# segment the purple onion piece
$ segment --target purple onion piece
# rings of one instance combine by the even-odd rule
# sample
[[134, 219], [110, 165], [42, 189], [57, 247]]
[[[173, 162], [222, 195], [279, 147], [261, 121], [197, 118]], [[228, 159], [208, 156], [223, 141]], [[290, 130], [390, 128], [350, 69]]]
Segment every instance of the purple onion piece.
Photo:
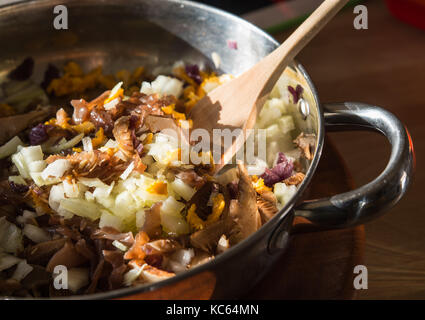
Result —
[[264, 173], [260, 177], [264, 179], [264, 184], [269, 187], [271, 187], [276, 183], [284, 180], [288, 178], [292, 175], [293, 169], [294, 167], [292, 162], [288, 160], [284, 154], [280, 152], [277, 158], [277, 164], [271, 169], [266, 169]]
[[227, 40], [227, 45], [230, 49], [237, 50], [238, 48], [238, 46], [237, 41], [231, 40]]
[[28, 191], [29, 189], [29, 187], [25, 185], [19, 184], [14, 183], [13, 181], [9, 181], [9, 184], [12, 191], [18, 193], [24, 193]]
[[293, 98], [294, 103], [298, 103], [299, 100], [302, 96], [304, 90], [303, 89], [300, 85], [297, 85], [295, 89], [292, 86], [288, 86], [288, 90], [291, 94]]
[[29, 138], [31, 146], [32, 145], [38, 145], [46, 141], [49, 137], [47, 132], [48, 126], [43, 124], [44, 123], [41, 123], [36, 126], [32, 128], [29, 134]]
[[195, 64], [193, 65], [186, 65], [185, 68], [186, 74], [198, 84], [201, 84], [202, 82], [202, 78], [200, 74], [199, 66]]

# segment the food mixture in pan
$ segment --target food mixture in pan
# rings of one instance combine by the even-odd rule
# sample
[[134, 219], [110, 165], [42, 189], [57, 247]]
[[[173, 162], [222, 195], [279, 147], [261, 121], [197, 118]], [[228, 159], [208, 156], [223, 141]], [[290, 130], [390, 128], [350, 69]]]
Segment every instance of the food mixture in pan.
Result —
[[[179, 62], [161, 75], [148, 74], [142, 67], [132, 71], [122, 70], [113, 75], [103, 75], [101, 67], [85, 73], [76, 62], [68, 62], [61, 71], [51, 64], [46, 71], [43, 83], [39, 86], [29, 79], [35, 62], [30, 57], [9, 74], [7, 80], [1, 84], [0, 99], [0, 162], [0, 295], [36, 297], [94, 293], [163, 280], [208, 261], [248, 237], [276, 214], [291, 198], [304, 178], [302, 160], [311, 160], [316, 137], [301, 133], [297, 137], [292, 114], [303, 95], [303, 88], [282, 77], [258, 117], [257, 127], [265, 129], [268, 147], [266, 161], [259, 159], [246, 166], [240, 163], [221, 177], [213, 176], [214, 164], [210, 162], [211, 154], [198, 154], [204, 160], [198, 165], [182, 162], [178, 141], [161, 131], [165, 128], [192, 128], [188, 113], [205, 94], [232, 77], [226, 75], [218, 76], [211, 72], [203, 71], [197, 66]], [[66, 268], [67, 273], [67, 289], [58, 289], [54, 280]], [[107, 90], [90, 100], [88, 92], [101, 89]], [[59, 97], [68, 101], [55, 106], [52, 101]]]

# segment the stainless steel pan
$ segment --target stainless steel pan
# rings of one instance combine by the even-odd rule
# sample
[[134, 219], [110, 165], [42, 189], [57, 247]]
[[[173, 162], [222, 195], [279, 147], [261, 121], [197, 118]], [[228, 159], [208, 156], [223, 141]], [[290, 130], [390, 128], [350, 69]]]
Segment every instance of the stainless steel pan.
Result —
[[[303, 111], [296, 118], [298, 130], [315, 133], [317, 137], [314, 158], [309, 165], [306, 178], [295, 197], [270, 221], [249, 238], [208, 263], [172, 278], [155, 284], [119, 290], [80, 298], [230, 298], [239, 296], [261, 279], [271, 265], [287, 246], [294, 216], [302, 216], [319, 228], [340, 228], [361, 224], [375, 218], [398, 202], [404, 194], [412, 178], [413, 154], [412, 143], [406, 128], [395, 116], [381, 108], [361, 103], [351, 102], [322, 105], [312, 81], [303, 67], [295, 61], [290, 68], [305, 90]], [[32, 56], [36, 62], [35, 75], [40, 82], [47, 63], [60, 64], [72, 58], [86, 68], [91, 68], [102, 64], [106, 72], [143, 65], [149, 67], [170, 64], [180, 59], [212, 67], [211, 54], [215, 51], [221, 58], [220, 71], [237, 75], [249, 68], [279, 45], [272, 37], [240, 18], [219, 10], [187, 1], [167, 0], [128, 0], [124, 1], [106, 0], [48, 0], [26, 1], [2, 0], [0, 4], [0, 80], [26, 56]], [[359, 129], [379, 131], [387, 137], [392, 149], [388, 164], [384, 171], [373, 181], [355, 190], [328, 198], [297, 203], [314, 174], [320, 159], [326, 131]], [[57, 5], [66, 5], [69, 16], [69, 30], [55, 30], [53, 26], [53, 8]], [[238, 50], [229, 50], [226, 44], [227, 39], [238, 41]]]

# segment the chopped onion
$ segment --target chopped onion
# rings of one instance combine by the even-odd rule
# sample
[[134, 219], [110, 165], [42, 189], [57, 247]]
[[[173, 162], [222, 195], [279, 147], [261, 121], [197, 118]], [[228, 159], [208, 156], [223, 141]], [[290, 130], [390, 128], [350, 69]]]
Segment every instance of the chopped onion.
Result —
[[13, 154], [11, 160], [18, 170], [20, 175], [24, 178], [27, 179], [31, 178], [30, 177], [27, 166], [24, 159], [23, 155], [20, 152]]
[[163, 202], [161, 208], [161, 212], [165, 213], [170, 215], [179, 216], [181, 211], [185, 206], [183, 203], [179, 202], [174, 198], [170, 196]]
[[34, 220], [37, 216], [38, 215], [34, 212], [28, 210], [24, 210], [22, 216], [17, 216], [16, 221], [21, 224], [23, 225], [29, 223], [30, 223], [34, 224], [35, 222]]
[[22, 148], [20, 152], [23, 156], [24, 157], [24, 161], [28, 164], [32, 162], [37, 161], [43, 160], [43, 154], [42, 149], [40, 145], [36, 145], [38, 146], [33, 146]]
[[122, 80], [121, 82], [118, 82], [113, 88], [110, 93], [110, 94], [108, 98], [111, 98], [115, 96], [121, 88], [123, 84]]
[[84, 133], [82, 133], [71, 139], [72, 140], [66, 141], [64, 138], [64, 141], [56, 145], [46, 149], [45, 151], [53, 154], [58, 153], [63, 150], [71, 148], [78, 144], [83, 138], [84, 137]]
[[78, 184], [74, 181], [70, 182], [66, 179], [63, 182], [63, 187], [65, 194], [68, 198], [77, 198], [79, 197], [81, 192], [80, 191]]
[[151, 84], [149, 82], [143, 81], [141, 87], [140, 92], [143, 93], [147, 95], [153, 94], [153, 90]]
[[105, 198], [109, 197], [115, 184], [115, 182], [116, 181], [112, 182], [110, 186], [109, 186], [105, 184], [105, 187], [96, 187], [96, 188], [93, 193], [93, 195], [96, 199]]
[[0, 252], [0, 272], [9, 268], [17, 264], [22, 260], [16, 257], [15, 256]]
[[145, 209], [143, 209], [136, 212], [136, 226], [139, 230], [140, 229], [144, 226], [145, 222], [146, 212], [145, 214]]
[[46, 185], [50, 185], [59, 183], [61, 181], [60, 178], [53, 178], [43, 179], [42, 177], [42, 173], [40, 172], [31, 172], [30, 175], [31, 179], [33, 180], [36, 185], [40, 187]]
[[31, 224], [26, 224], [23, 229], [23, 234], [31, 240], [35, 242], [35, 243], [39, 243], [51, 240], [51, 238], [48, 233], [44, 230], [38, 227]]
[[83, 149], [85, 151], [89, 151], [89, 152], [93, 151], [93, 147], [91, 138], [89, 137], [85, 137], [82, 139]]
[[2, 146], [0, 148], [0, 159], [2, 159], [16, 153], [18, 146], [22, 146], [24, 144], [18, 136], [16, 136], [14, 137]]
[[106, 188], [109, 186], [103, 182], [98, 178], [90, 178], [80, 177], [78, 181], [82, 184], [90, 188], [94, 187], [97, 188]]
[[123, 223], [121, 218], [116, 216], [112, 214], [108, 211], [106, 210], [102, 210], [102, 212], [99, 223], [99, 227], [102, 228], [108, 226], [106, 227], [111, 227], [116, 229], [117, 230], [122, 231], [123, 229]]
[[12, 182], [16, 184], [17, 185], [25, 185], [26, 187], [27, 183], [23, 177], [21, 176], [9, 176], [9, 179], [8, 177], [9, 182]]
[[116, 247], [118, 249], [125, 252], [126, 251], [128, 250], [128, 247], [123, 244], [117, 240], [114, 240], [112, 243], [112, 245]]
[[11, 278], [15, 280], [20, 281], [24, 279], [34, 268], [30, 265], [28, 264], [26, 260], [23, 260], [19, 262], [16, 269], [13, 274]]
[[34, 161], [29, 163], [28, 166], [29, 171], [32, 172], [42, 172], [46, 167], [46, 162], [43, 160], [37, 160], [39, 161]]
[[115, 108], [115, 106], [119, 103], [120, 99], [118, 98], [116, 98], [112, 100], [104, 105], [104, 109], [106, 110], [110, 110], [114, 108]]
[[86, 268], [73, 268], [68, 270], [68, 289], [75, 293], [80, 289], [88, 284], [89, 284], [89, 270]]
[[227, 250], [230, 246], [229, 239], [228, 241], [227, 237], [223, 234], [220, 238], [217, 245], [217, 252], [220, 253], [221, 253]]
[[195, 193], [195, 189], [191, 187], [178, 178], [176, 178], [171, 184], [171, 186], [174, 192], [178, 194], [180, 196], [187, 201], [190, 200]]
[[45, 180], [46, 180], [50, 177], [59, 178], [61, 178], [65, 172], [71, 168], [71, 164], [69, 160], [63, 159], [58, 159], [50, 164], [45, 168], [41, 174], [41, 177]]
[[134, 161], [130, 163], [126, 169], [121, 175], [120, 178], [124, 180], [127, 179], [131, 172], [133, 171], [134, 167]]
[[94, 221], [100, 217], [100, 211], [98, 206], [94, 203], [86, 200], [80, 199], [62, 199], [60, 203], [58, 211], [63, 209], [74, 214], [79, 216], [88, 218]]
[[191, 247], [190, 249], [180, 249], [173, 253], [170, 257], [169, 266], [170, 266], [172, 271], [175, 272], [181, 272], [186, 270], [188, 266], [195, 254], [194, 255], [194, 251]]
[[131, 286], [131, 285], [140, 275], [143, 269], [144, 265], [141, 267], [136, 267], [130, 270], [126, 273], [125, 272], [123, 282], [125, 286]]
[[12, 253], [17, 253], [23, 250], [23, 244], [22, 231], [15, 225], [6, 220], [4, 216], [0, 218], [0, 249], [2, 248], [5, 252]]

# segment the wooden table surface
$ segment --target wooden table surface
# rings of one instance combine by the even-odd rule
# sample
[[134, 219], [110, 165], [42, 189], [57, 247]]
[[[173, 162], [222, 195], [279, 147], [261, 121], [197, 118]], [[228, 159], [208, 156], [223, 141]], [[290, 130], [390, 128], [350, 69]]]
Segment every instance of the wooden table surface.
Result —
[[[423, 125], [425, 112], [425, 31], [409, 26], [392, 17], [382, 0], [370, 0], [363, 3], [368, 7], [369, 19], [369, 30], [356, 30], [353, 26], [354, 13], [351, 8], [340, 13], [298, 56], [298, 60], [306, 67], [318, 90], [322, 102], [360, 101], [381, 106], [394, 113], [408, 127], [413, 139], [417, 160], [417, 168], [413, 182], [405, 197], [392, 209], [380, 218], [366, 225], [365, 264], [369, 273], [368, 289], [358, 292], [358, 299], [425, 299], [425, 218], [424, 189], [421, 185], [425, 182], [425, 171], [421, 168], [425, 154], [425, 126]], [[352, 133], [332, 133], [332, 139], [343, 156], [354, 179], [356, 185], [367, 183], [383, 170], [389, 157], [389, 145], [383, 137], [372, 133], [356, 132]], [[274, 36], [282, 42], [289, 33], [285, 32]]]

